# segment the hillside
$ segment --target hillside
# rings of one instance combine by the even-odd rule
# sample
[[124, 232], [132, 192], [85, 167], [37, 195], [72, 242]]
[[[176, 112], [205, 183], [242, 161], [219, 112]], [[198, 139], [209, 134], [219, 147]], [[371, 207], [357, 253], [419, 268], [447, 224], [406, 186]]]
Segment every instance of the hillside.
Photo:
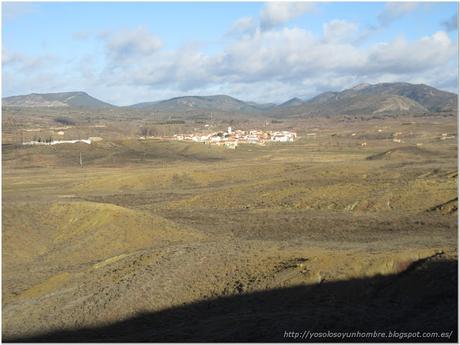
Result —
[[250, 113], [262, 111], [263, 106], [260, 108], [256, 106], [226, 95], [214, 95], [212, 96], [192, 96], [178, 97], [166, 100], [155, 102], [147, 102], [135, 104], [130, 106], [132, 108], [153, 110], [156, 111], [170, 111], [174, 112], [181, 111], [189, 111], [198, 109], [203, 110], [237, 112], [248, 112]]
[[304, 107], [300, 107], [302, 111], [306, 111], [307, 114], [312, 115], [396, 115], [421, 114], [429, 112], [428, 109], [416, 102], [406, 97], [395, 95], [357, 95], [352, 97], [333, 99], [323, 103], [308, 102]]
[[449, 92], [439, 90], [430, 86], [422, 84], [417, 84], [417, 85], [406, 83], [383, 83], [374, 85], [353, 91], [361, 93], [363, 95], [393, 95], [406, 97], [420, 104], [432, 112], [447, 111], [451, 111], [457, 107], [457, 95]]
[[284, 108], [298, 106], [305, 104], [305, 102], [299, 98], [295, 97], [277, 106], [279, 108]]
[[84, 92], [78, 91], [76, 92], [46, 93], [46, 94], [33, 93], [28, 95], [23, 95], [7, 97], [2, 99], [3, 106], [30, 107], [61, 107], [84, 108], [109, 108], [115, 106], [97, 99]]
[[[457, 108], [457, 95], [449, 92], [443, 91], [437, 89], [423, 84], [395, 83], [383, 83], [374, 85], [366, 84], [360, 84], [352, 88], [339, 92], [326, 92], [319, 95], [302, 104], [294, 105], [289, 108], [289, 113], [293, 115], [381, 115], [393, 115], [420, 114], [432, 112], [455, 112]], [[281, 114], [280, 109], [276, 113]], [[283, 109], [284, 114], [287, 109]]]

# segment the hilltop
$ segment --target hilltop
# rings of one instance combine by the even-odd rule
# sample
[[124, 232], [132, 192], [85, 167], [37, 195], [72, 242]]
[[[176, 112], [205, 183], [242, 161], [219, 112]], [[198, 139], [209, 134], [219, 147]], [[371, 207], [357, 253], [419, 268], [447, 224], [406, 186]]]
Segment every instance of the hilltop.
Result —
[[131, 105], [130, 108], [138, 108], [159, 111], [170, 111], [174, 112], [181, 111], [187, 111], [199, 109], [204, 110], [238, 112], [252, 113], [261, 111], [262, 109], [253, 103], [251, 104], [226, 95], [213, 95], [211, 96], [188, 96], [172, 98], [171, 99], [154, 102], [147, 102]]
[[305, 102], [293, 103], [289, 110], [283, 109], [277, 109], [276, 114], [287, 113], [303, 116], [328, 115], [392, 115], [421, 114], [433, 112], [457, 112], [457, 95], [453, 93], [442, 91], [427, 85], [422, 84], [398, 83], [381, 83], [376, 85], [366, 84], [360, 84], [354, 87], [338, 92], [325, 92]]
[[89, 95], [85, 92], [79, 91], [74, 92], [46, 93], [43, 94], [37, 93], [32, 93], [27, 95], [23, 95], [7, 97], [2, 99], [3, 106], [30, 107], [60, 107], [83, 108], [110, 108], [115, 107], [108, 103], [104, 102]]

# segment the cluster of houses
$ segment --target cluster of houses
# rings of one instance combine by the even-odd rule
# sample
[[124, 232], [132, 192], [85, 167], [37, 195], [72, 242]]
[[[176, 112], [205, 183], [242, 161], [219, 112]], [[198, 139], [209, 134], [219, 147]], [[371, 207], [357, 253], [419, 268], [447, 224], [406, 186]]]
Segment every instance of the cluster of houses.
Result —
[[227, 131], [222, 131], [204, 135], [198, 134], [175, 134], [173, 140], [198, 142], [215, 145], [223, 146], [228, 148], [235, 149], [238, 145], [238, 143], [243, 143], [264, 145], [269, 142], [293, 142], [297, 136], [296, 132], [286, 131], [272, 131], [252, 130], [248, 131], [238, 130], [234, 130], [230, 127], [228, 127]]

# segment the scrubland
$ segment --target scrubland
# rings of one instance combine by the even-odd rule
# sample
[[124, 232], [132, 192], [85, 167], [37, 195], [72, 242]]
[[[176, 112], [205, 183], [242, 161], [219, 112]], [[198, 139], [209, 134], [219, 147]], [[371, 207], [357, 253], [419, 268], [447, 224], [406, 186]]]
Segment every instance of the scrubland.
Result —
[[[442, 133], [457, 134], [456, 119], [420, 117], [410, 121], [395, 119], [364, 121], [305, 123], [299, 124], [299, 140], [289, 144], [239, 145], [235, 151], [203, 144], [137, 139], [129, 136], [92, 143], [49, 146], [22, 146], [12, 141], [3, 144], [3, 339], [128, 341], [247, 340], [282, 341], [285, 327], [320, 330], [385, 329], [449, 331], [456, 327], [457, 197], [457, 140], [441, 140]], [[401, 142], [392, 141], [396, 132]], [[78, 162], [82, 152], [83, 168]]]

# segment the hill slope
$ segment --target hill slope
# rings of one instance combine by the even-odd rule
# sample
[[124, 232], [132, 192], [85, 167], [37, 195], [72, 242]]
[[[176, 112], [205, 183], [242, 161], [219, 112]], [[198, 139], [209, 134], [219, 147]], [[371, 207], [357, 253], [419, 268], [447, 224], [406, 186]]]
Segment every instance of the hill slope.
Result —
[[299, 106], [305, 104], [305, 102], [299, 98], [295, 97], [279, 105], [278, 104], [278, 108], [284, 108], [288, 107]]
[[108, 103], [99, 100], [91, 96], [84, 92], [78, 91], [76, 92], [48, 93], [44, 94], [33, 93], [28, 95], [23, 95], [7, 97], [2, 99], [3, 106], [32, 107], [65, 107], [88, 108], [109, 108], [114, 106]]
[[[457, 107], [457, 95], [449, 92], [439, 90], [429, 86], [421, 84], [416, 85], [407, 83], [383, 83], [374, 85], [366, 84], [360, 84], [352, 88], [339, 92], [326, 92], [319, 95], [302, 104], [288, 108], [290, 114], [305, 115], [393, 115], [418, 114], [432, 112], [456, 111]], [[276, 113], [281, 114], [281, 110]]]
[[361, 84], [341, 92], [326, 92], [315, 97], [308, 102], [310, 104], [323, 104], [327, 102], [344, 100], [359, 97], [390, 96], [399, 96], [408, 98], [418, 103], [430, 111], [449, 111], [456, 107], [457, 95], [422, 84], [396, 83], [383, 83], [374, 85], [366, 84]]
[[364, 95], [394, 95], [406, 97], [420, 104], [432, 112], [449, 111], [457, 107], [457, 95], [449, 92], [439, 90], [433, 87], [423, 84], [395, 83], [381, 83], [383, 84], [370, 85], [358, 91]]
[[262, 110], [255, 106], [229, 96], [223, 95], [214, 95], [212, 96], [192, 96], [178, 97], [166, 100], [155, 102], [148, 102], [135, 104], [130, 106], [132, 108], [153, 110], [160, 111], [187, 111], [200, 109], [201, 110], [226, 111], [231, 112], [259, 112]]

